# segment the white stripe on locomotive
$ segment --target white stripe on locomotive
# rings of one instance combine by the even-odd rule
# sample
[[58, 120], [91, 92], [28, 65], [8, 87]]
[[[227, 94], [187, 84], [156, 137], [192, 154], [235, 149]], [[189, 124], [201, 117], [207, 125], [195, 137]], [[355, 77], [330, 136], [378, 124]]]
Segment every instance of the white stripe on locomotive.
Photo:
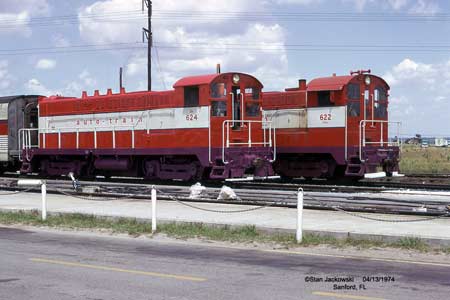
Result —
[[42, 117], [39, 118], [39, 127], [42, 133], [50, 133], [54, 130], [56, 132], [73, 132], [77, 130], [80, 132], [93, 132], [95, 127], [95, 131], [102, 132], [115, 130], [118, 131], [142, 130], [186, 129], [203, 128], [209, 128], [209, 106], [203, 106], [201, 107], [175, 108], [170, 108], [140, 111], [117, 112], [111, 113], [69, 115]]
[[305, 109], [292, 109], [270, 110], [263, 111], [263, 116], [266, 121], [272, 121], [272, 126], [278, 129], [299, 128], [342, 128], [346, 126], [345, 122], [346, 106], [339, 106], [337, 107], [317, 107]]

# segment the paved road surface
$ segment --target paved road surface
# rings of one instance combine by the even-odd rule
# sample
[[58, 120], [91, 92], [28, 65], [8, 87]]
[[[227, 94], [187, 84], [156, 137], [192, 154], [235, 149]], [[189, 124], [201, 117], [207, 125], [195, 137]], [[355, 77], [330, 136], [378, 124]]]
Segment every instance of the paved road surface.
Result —
[[[243, 299], [247, 300], [256, 299], [356, 299], [367, 300], [390, 299], [448, 299], [450, 291], [450, 264], [416, 264], [400, 262], [364, 260], [338, 257], [223, 248], [200, 245], [153, 241], [149, 239], [116, 238], [72, 233], [53, 233], [0, 227], [0, 299], [93, 299], [209, 299], [218, 300]], [[346, 285], [358, 289], [345, 291], [333, 289], [334, 283], [322, 282], [326, 277], [353, 280]], [[363, 276], [383, 276], [391, 282], [363, 282]]]

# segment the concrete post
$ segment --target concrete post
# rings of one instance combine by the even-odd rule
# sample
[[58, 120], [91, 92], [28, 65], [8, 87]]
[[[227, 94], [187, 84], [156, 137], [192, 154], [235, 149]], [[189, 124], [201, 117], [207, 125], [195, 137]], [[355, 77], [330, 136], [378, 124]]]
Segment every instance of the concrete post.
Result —
[[304, 193], [302, 188], [299, 188], [298, 190], [297, 201], [297, 220], [296, 235], [296, 239], [297, 243], [301, 243], [302, 241], [302, 236], [303, 216], [303, 207], [304, 197]]
[[43, 180], [41, 185], [42, 201], [42, 219], [44, 222], [47, 218], [47, 204], [46, 193], [47, 195], [46, 188], [46, 182], [44, 181]]
[[152, 233], [155, 233], [157, 228], [156, 213], [156, 203], [157, 199], [156, 190], [154, 186], [153, 186], [151, 190], [152, 211], [152, 219], [151, 217], [152, 223]]

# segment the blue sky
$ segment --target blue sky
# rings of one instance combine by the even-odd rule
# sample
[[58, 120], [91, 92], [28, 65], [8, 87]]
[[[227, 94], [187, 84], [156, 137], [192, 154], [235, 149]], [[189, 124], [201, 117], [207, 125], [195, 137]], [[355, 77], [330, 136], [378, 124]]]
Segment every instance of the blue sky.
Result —
[[[449, 123], [450, 107], [450, 3], [444, 0], [246, 0], [209, 1], [187, 0], [153, 0], [154, 16], [153, 86], [155, 90], [169, 89], [178, 78], [188, 75], [213, 73], [217, 62], [222, 64], [222, 71], [239, 71], [254, 74], [262, 80], [266, 90], [276, 90], [296, 85], [299, 78], [311, 79], [332, 74], [347, 74], [350, 70], [371, 69], [374, 74], [384, 77], [391, 86], [390, 119], [403, 122], [403, 134], [450, 135]], [[118, 89], [118, 69], [124, 67], [124, 82], [127, 90], [146, 89], [146, 52], [141, 30], [147, 23], [141, 11], [141, 0], [77, 0], [67, 1], [45, 0], [13, 0], [0, 2], [0, 95], [23, 94], [61, 94], [78, 97], [84, 89], [91, 95], [96, 88], [103, 93], [109, 88]]]

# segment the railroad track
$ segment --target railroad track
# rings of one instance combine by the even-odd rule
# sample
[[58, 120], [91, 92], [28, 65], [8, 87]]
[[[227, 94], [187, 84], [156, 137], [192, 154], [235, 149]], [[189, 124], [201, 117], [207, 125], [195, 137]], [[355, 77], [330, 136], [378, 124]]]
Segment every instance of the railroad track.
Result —
[[[308, 181], [300, 179], [295, 179], [289, 183], [279, 181], [281, 180], [237, 181], [223, 182], [211, 181], [204, 183], [211, 187], [220, 187], [225, 184], [235, 188], [247, 187], [265, 189], [289, 189], [297, 187], [300, 185], [307, 191], [353, 192], [358, 191], [376, 192], [383, 191], [387, 189], [410, 189], [419, 190], [450, 191], [450, 174], [444, 174], [440, 175], [432, 174], [413, 174], [403, 177], [389, 177], [373, 179], [364, 179], [357, 181], [337, 181], [317, 179]], [[150, 183], [141, 178], [127, 178], [115, 177], [107, 179], [102, 177], [98, 177], [91, 182], [102, 183], [112, 182], [117, 183], [142, 184], [170, 185], [174, 183], [170, 181], [158, 181]], [[4, 178], [17, 180], [20, 176], [15, 173], [6, 173], [0, 179]], [[177, 182], [177, 185], [189, 186], [193, 183]]]
[[[401, 191], [395, 191], [378, 187], [374, 187], [369, 190], [363, 187], [343, 187], [329, 186], [327, 191], [321, 190], [314, 190], [317, 186], [301, 185], [305, 191], [304, 198], [304, 208], [331, 210], [341, 209], [350, 212], [365, 212], [431, 216], [440, 216], [449, 212], [450, 198], [449, 193], [430, 192], [426, 193], [419, 191], [406, 193]], [[157, 185], [159, 199], [180, 201], [193, 203], [198, 202], [285, 207], [297, 207], [297, 191], [300, 186], [295, 184], [285, 184], [273, 185], [269, 183], [240, 183], [238, 188], [235, 182], [233, 187], [239, 199], [217, 200], [221, 188], [213, 186], [207, 187], [200, 197], [195, 199], [189, 198], [190, 186], [184, 185]], [[152, 185], [120, 182], [103, 182], [81, 181], [81, 188], [77, 191], [73, 190], [72, 182], [67, 180], [47, 180], [47, 192], [52, 193], [57, 193], [84, 199], [102, 201], [109, 201], [119, 199], [130, 201], [134, 199], [145, 200], [150, 200], [149, 191]], [[0, 190], [13, 191], [24, 189], [16, 185], [16, 180], [9, 178], [0, 178]]]

